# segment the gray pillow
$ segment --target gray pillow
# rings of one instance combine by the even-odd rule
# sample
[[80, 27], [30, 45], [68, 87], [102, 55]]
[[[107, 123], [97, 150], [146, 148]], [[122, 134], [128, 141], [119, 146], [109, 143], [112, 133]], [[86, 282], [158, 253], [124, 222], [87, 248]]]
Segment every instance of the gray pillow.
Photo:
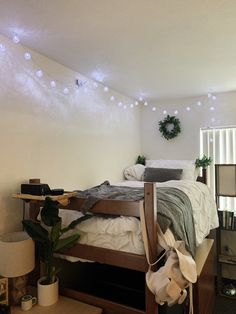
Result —
[[171, 180], [180, 180], [183, 169], [176, 169], [160, 168], [156, 168], [146, 167], [144, 173], [144, 181], [149, 182], [163, 182]]

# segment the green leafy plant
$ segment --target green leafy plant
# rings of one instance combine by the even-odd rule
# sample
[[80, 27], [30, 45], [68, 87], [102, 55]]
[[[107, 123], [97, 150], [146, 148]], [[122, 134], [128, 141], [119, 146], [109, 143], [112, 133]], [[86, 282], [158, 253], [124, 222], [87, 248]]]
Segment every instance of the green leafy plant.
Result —
[[137, 157], [136, 164], [140, 164], [145, 165], [146, 163], [146, 157], [142, 155], [140, 155]]
[[211, 157], [208, 157], [205, 155], [204, 154], [202, 158], [197, 158], [195, 162], [196, 169], [197, 168], [202, 167], [204, 169], [208, 167], [206, 166], [209, 166], [212, 162], [213, 161]]
[[73, 221], [66, 227], [62, 229], [62, 220], [59, 216], [59, 210], [57, 206], [57, 202], [53, 201], [50, 197], [46, 197], [43, 207], [41, 211], [41, 223], [30, 220], [23, 220], [22, 223], [25, 230], [34, 241], [38, 243], [39, 249], [40, 258], [45, 264], [45, 273], [46, 279], [44, 284], [49, 284], [55, 282], [56, 278], [56, 274], [60, 271], [54, 264], [53, 257], [54, 253], [62, 251], [71, 247], [75, 244], [79, 237], [79, 233], [74, 234], [69, 236], [63, 236], [66, 232], [74, 228], [77, 224], [86, 219], [90, 216], [84, 216]]

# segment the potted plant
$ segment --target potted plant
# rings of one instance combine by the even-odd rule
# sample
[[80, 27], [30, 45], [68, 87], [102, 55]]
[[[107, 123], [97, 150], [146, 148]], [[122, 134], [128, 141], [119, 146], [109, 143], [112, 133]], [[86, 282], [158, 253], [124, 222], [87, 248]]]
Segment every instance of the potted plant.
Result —
[[136, 160], [136, 164], [141, 164], [145, 166], [146, 162], [146, 157], [143, 155], [139, 155]]
[[71, 222], [67, 227], [62, 228], [62, 220], [59, 216], [59, 211], [57, 206], [57, 202], [53, 201], [50, 197], [46, 197], [41, 213], [41, 223], [30, 220], [23, 220], [22, 223], [25, 230], [34, 241], [38, 243], [40, 259], [45, 264], [45, 273], [43, 277], [38, 280], [38, 304], [46, 306], [51, 305], [57, 302], [58, 298], [58, 281], [57, 274], [59, 270], [54, 264], [53, 256], [55, 252], [60, 252], [74, 245], [79, 237], [78, 233], [68, 236], [63, 236], [66, 232], [75, 227], [80, 222], [88, 218], [88, 216], [84, 216]]
[[197, 158], [195, 162], [196, 169], [197, 168], [203, 167], [201, 168], [206, 169], [212, 162], [212, 158], [210, 157], [208, 157], [205, 155], [204, 154], [202, 158]]

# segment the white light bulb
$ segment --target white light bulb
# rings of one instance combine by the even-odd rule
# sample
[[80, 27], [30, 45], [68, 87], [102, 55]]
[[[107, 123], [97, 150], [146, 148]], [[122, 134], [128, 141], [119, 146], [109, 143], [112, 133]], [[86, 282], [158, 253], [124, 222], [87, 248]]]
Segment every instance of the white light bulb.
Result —
[[216, 100], [217, 97], [214, 95], [212, 96], [212, 100]]
[[135, 101], [135, 106], [138, 106], [139, 105], [138, 101]]
[[176, 116], [178, 114], [178, 110], [175, 110], [174, 113]]
[[19, 37], [16, 35], [14, 35], [12, 39], [14, 43], [18, 44], [20, 41]]
[[197, 104], [199, 106], [203, 105], [202, 104], [201, 101], [198, 101]]
[[27, 51], [24, 55], [24, 59], [28, 61], [29, 60], [31, 60], [31, 54], [28, 52]]
[[106, 85], [104, 88], [104, 92], [108, 92], [109, 89]]
[[96, 82], [94, 82], [93, 85], [96, 89], [98, 87], [98, 83]]
[[0, 43], [0, 51], [5, 52], [6, 48], [4, 44]]
[[120, 102], [118, 104], [119, 107], [123, 106], [123, 104], [124, 103]]
[[212, 96], [211, 92], [210, 94], [209, 92], [207, 95], [208, 98], [211, 98]]
[[166, 115], [167, 113], [167, 111], [165, 110], [163, 110], [163, 114]]
[[127, 105], [124, 105], [123, 108], [126, 109], [127, 109]]
[[144, 103], [144, 106], [148, 106], [148, 104], [146, 100]]
[[68, 94], [69, 92], [69, 90], [66, 86], [63, 90], [64, 95], [65, 94]]
[[212, 111], [216, 110], [215, 109], [214, 106], [211, 106], [210, 109]]
[[215, 117], [211, 118], [211, 122], [215, 122], [215, 118], [213, 118]]
[[116, 98], [112, 95], [110, 98], [111, 101], [114, 101], [115, 99]]
[[186, 110], [189, 111], [192, 109], [188, 106], [187, 108], [186, 106]]
[[40, 79], [43, 75], [43, 71], [40, 69], [36, 71], [36, 74]]
[[54, 88], [56, 87], [56, 83], [53, 79], [50, 83], [50, 85], [53, 89]]
[[134, 104], [130, 104], [130, 108], [133, 109], [134, 108]]
[[143, 101], [143, 97], [140, 96], [139, 99], [140, 103], [141, 102]]
[[156, 107], [154, 107], [153, 106], [152, 111], [156, 111]]

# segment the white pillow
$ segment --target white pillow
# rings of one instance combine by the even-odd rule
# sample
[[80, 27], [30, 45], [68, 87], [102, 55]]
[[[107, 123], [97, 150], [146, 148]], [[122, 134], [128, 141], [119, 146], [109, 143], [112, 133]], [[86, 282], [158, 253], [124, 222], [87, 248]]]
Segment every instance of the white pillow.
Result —
[[195, 161], [193, 160], [168, 160], [161, 159], [157, 160], [146, 160], [146, 166], [149, 167], [160, 168], [179, 169], [183, 169], [182, 175], [181, 176], [181, 180], [188, 180], [195, 181], [197, 178], [198, 172], [195, 171]]
[[143, 180], [143, 176], [145, 168], [145, 166], [141, 164], [137, 164], [126, 168], [124, 171], [124, 175], [127, 180], [134, 181], [141, 181]]

